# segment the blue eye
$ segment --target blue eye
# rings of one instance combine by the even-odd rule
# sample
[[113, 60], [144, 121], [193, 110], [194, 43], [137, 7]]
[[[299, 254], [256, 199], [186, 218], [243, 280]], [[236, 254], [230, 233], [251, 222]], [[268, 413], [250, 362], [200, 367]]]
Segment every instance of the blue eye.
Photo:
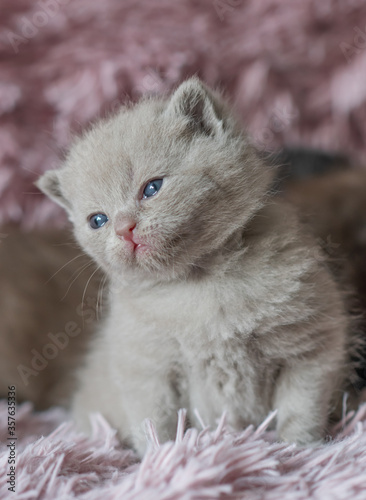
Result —
[[160, 189], [162, 185], [163, 181], [163, 179], [155, 179], [155, 180], [148, 182], [143, 191], [143, 195], [142, 198], [145, 199], [154, 196]]
[[106, 224], [107, 221], [108, 223], [108, 217], [104, 214], [101, 213], [93, 215], [89, 218], [89, 223], [91, 228], [94, 229], [98, 229]]

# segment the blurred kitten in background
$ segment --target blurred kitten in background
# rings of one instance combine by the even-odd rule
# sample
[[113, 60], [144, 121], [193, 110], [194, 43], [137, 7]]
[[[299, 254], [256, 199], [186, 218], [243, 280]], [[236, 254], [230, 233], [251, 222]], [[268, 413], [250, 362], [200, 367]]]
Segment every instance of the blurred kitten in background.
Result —
[[[343, 289], [348, 290], [347, 299], [347, 307], [356, 328], [360, 331], [361, 336], [366, 342], [366, 169], [355, 168], [337, 168], [335, 172], [328, 172], [318, 177], [311, 177], [303, 180], [295, 179], [287, 183], [282, 192], [283, 196], [293, 204], [297, 206], [301, 219], [310, 227], [327, 259], [328, 264], [333, 274]], [[359, 353], [360, 357], [357, 371], [359, 378], [354, 384], [360, 389], [366, 385], [366, 350], [364, 346]]]
[[60, 230], [45, 230], [23, 233], [13, 226], [1, 227], [2, 238], [0, 247], [0, 397], [6, 397], [8, 385], [15, 385], [18, 401], [32, 400], [38, 410], [56, 404], [67, 404], [73, 384], [73, 372], [80, 363], [80, 359], [102, 308], [102, 287], [104, 279], [90, 259], [77, 247], [69, 232]]

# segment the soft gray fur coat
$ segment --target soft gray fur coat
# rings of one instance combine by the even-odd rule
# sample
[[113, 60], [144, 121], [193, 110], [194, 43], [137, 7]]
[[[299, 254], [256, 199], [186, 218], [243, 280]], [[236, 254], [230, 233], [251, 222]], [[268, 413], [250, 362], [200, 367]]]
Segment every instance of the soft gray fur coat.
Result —
[[[47, 172], [38, 182], [39, 187], [67, 210], [78, 242], [110, 277], [110, 311], [79, 373], [79, 388], [74, 397], [73, 410], [76, 419], [87, 429], [89, 412], [100, 411], [119, 432], [120, 436], [143, 454], [146, 446], [141, 423], [148, 417], [153, 419], [162, 440], [174, 437], [178, 408], [186, 406], [191, 424], [197, 424], [195, 408], [204, 422], [213, 425], [225, 409], [230, 424], [237, 428], [260, 423], [272, 409], [278, 409], [277, 428], [279, 439], [305, 444], [322, 439], [330, 415], [342, 394], [347, 362], [347, 321], [341, 296], [312, 239], [301, 226], [293, 209], [268, 195], [272, 174], [260, 159], [220, 96], [194, 78], [183, 83], [170, 98], [144, 100], [95, 125], [74, 143], [61, 169]], [[144, 197], [145, 186], [154, 179], [163, 179], [160, 190], [150, 197]], [[94, 214], [105, 214], [109, 220], [97, 230], [90, 227], [90, 220]]]

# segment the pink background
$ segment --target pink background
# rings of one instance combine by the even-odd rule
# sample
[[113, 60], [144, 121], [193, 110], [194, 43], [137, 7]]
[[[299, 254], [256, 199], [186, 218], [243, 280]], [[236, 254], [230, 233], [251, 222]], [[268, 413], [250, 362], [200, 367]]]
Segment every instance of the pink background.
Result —
[[357, 161], [364, 161], [366, 153], [366, 2], [359, 0], [178, 0], [71, 0], [1, 0], [0, 55], [0, 222], [18, 221], [28, 228], [47, 223], [58, 224], [63, 220], [60, 210], [38, 193], [32, 183], [42, 171], [59, 165], [63, 150], [69, 145], [70, 137], [91, 121], [129, 99], [135, 100], [143, 94], [166, 92], [189, 75], [197, 74], [209, 84], [221, 87], [232, 100], [239, 116], [257, 144], [269, 150], [285, 145], [303, 145], [348, 153]]

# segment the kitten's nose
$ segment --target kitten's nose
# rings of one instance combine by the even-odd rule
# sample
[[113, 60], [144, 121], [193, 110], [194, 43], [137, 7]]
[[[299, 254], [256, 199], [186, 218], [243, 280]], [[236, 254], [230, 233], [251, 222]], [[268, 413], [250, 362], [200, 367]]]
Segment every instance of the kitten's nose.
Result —
[[133, 241], [133, 231], [136, 227], [136, 223], [133, 219], [129, 218], [127, 218], [123, 219], [117, 220], [114, 226], [115, 232], [118, 237], [127, 241]]

